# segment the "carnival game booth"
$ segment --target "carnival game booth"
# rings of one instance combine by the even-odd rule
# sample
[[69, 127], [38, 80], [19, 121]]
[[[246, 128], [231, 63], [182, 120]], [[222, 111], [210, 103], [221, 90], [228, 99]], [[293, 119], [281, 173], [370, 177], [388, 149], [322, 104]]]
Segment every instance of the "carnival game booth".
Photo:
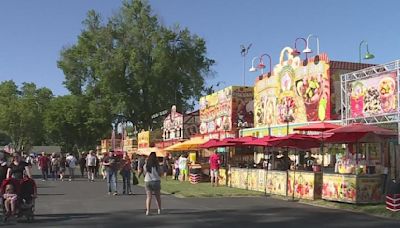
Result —
[[201, 145], [207, 141], [201, 137], [192, 137], [191, 139], [175, 144], [163, 149], [171, 154], [177, 159], [183, 153], [188, 154], [189, 166], [189, 180], [193, 183], [197, 183], [203, 180], [202, 176], [209, 173], [209, 165], [203, 161], [202, 154], [200, 153]]
[[378, 203], [383, 201], [385, 189], [387, 170], [386, 161], [388, 157], [387, 142], [390, 138], [398, 136], [396, 132], [375, 126], [356, 123], [332, 130], [326, 132], [332, 135], [326, 139], [326, 143], [331, 144], [336, 144], [336, 161], [335, 168], [333, 173], [323, 172], [322, 198], [326, 200], [353, 203]]

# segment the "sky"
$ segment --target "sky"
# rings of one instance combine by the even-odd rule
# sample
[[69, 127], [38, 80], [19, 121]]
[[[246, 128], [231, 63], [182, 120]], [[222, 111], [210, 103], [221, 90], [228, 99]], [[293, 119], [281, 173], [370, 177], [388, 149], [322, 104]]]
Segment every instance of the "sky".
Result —
[[[331, 60], [358, 62], [360, 40], [368, 41], [370, 52], [375, 55], [375, 59], [363, 61], [370, 63], [385, 63], [398, 59], [400, 51], [400, 34], [397, 24], [400, 1], [378, 0], [351, 1], [347, 0], [305, 0], [301, 1], [291, 0], [235, 0], [149, 0], [150, 5], [162, 24], [166, 26], [177, 24], [206, 39], [208, 57], [216, 61], [213, 71], [215, 75], [207, 79], [208, 86], [220, 82], [220, 88], [232, 85], [243, 85], [243, 58], [240, 53], [240, 45], [252, 44], [245, 61], [246, 66], [246, 85], [252, 86], [258, 73], [248, 72], [253, 57], [266, 53], [272, 57], [273, 66], [278, 63], [280, 52], [286, 46], [294, 46], [295, 38], [316, 34], [320, 41], [320, 51], [327, 53]], [[57, 68], [57, 61], [63, 47], [74, 44], [83, 27], [81, 22], [85, 19], [88, 10], [93, 9], [100, 13], [105, 19], [116, 13], [121, 5], [121, 0], [43, 0], [37, 1], [1, 0], [0, 8], [0, 81], [13, 80], [19, 84], [23, 82], [34, 82], [40, 87], [47, 87], [53, 90], [55, 95], [64, 95], [69, 93], [62, 83], [64, 79], [63, 72]], [[316, 39], [310, 39], [310, 49], [316, 50]], [[299, 41], [298, 45], [302, 50], [303, 44]], [[361, 51], [365, 52], [364, 45]]]

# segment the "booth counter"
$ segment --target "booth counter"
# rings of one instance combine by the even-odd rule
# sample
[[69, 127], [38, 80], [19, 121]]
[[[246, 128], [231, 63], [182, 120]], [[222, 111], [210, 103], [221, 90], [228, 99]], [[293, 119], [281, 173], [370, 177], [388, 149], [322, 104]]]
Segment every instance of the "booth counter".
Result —
[[[293, 195], [293, 188], [294, 190], [294, 197], [304, 199], [314, 200], [317, 199], [321, 199], [321, 191], [323, 179], [322, 181], [323, 176], [321, 172], [302, 171], [298, 171], [288, 170], [288, 196]], [[293, 184], [293, 179], [294, 180], [294, 187]]]
[[352, 203], [377, 203], [382, 202], [383, 198], [382, 189], [382, 184], [383, 182], [382, 175], [377, 174], [373, 175], [366, 175], [343, 174], [323, 173], [322, 195], [322, 199], [333, 201]]

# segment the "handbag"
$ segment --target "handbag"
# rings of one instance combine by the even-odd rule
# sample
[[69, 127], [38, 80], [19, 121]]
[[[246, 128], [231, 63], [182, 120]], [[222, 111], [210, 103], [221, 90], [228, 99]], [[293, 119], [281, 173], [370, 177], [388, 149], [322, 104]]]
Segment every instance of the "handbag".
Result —
[[139, 183], [138, 178], [136, 176], [135, 172], [133, 172], [132, 179], [132, 184], [134, 185], [138, 185]]

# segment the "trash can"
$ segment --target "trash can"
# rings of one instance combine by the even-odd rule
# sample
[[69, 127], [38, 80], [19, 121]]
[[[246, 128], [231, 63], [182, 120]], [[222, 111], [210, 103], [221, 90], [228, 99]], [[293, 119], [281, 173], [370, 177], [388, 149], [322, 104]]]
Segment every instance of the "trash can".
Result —
[[397, 181], [393, 180], [389, 182], [388, 191], [386, 197], [386, 209], [387, 209], [394, 212], [400, 211], [400, 182], [395, 182]]

